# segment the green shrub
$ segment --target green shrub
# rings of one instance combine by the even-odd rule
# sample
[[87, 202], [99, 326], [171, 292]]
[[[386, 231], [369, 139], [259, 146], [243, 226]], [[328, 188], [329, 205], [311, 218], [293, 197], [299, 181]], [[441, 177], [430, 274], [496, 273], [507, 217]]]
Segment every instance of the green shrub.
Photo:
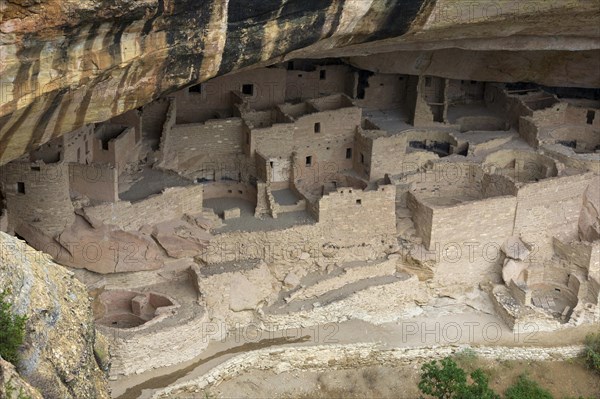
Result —
[[472, 381], [472, 385], [467, 382], [467, 373], [454, 362], [449, 356], [438, 362], [434, 360], [423, 365], [422, 369], [421, 379], [417, 385], [422, 393], [438, 399], [501, 399], [498, 395], [488, 387], [488, 378], [481, 369], [477, 369], [470, 374]]
[[511, 386], [506, 390], [505, 395], [505, 399], [554, 399], [550, 392], [544, 389], [538, 385], [538, 383], [530, 379], [525, 375], [520, 375], [516, 383]]
[[585, 351], [584, 356], [587, 363], [590, 368], [600, 373], [600, 333], [588, 335], [585, 340]]
[[18, 349], [23, 343], [25, 331], [26, 316], [22, 316], [16, 315], [11, 312], [11, 304], [5, 300], [7, 293], [0, 293], [0, 355], [3, 359], [16, 365], [19, 359], [19, 354]]

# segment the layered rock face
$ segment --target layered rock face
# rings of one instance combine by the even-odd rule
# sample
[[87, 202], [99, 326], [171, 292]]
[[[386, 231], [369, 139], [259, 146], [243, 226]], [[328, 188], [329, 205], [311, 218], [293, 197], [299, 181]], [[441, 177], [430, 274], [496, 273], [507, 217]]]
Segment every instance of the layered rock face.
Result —
[[551, 85], [586, 87], [599, 87], [598, 1], [555, 1], [524, 4], [518, 1], [464, 3], [447, 0], [314, 0], [301, 1], [269, 0], [262, 1], [230, 0], [196, 1], [192, 0], [0, 0], [0, 164], [5, 163], [51, 139], [88, 123], [102, 121], [145, 104], [165, 93], [236, 70], [296, 58], [349, 57], [349, 61], [363, 69], [437, 75], [446, 77], [492, 81], [531, 81]]
[[[90, 299], [84, 286], [67, 270], [51, 261], [47, 255], [34, 250], [21, 241], [0, 231], [0, 287], [4, 290], [9, 290], [8, 300], [12, 303], [12, 309], [19, 314], [27, 315], [26, 334], [18, 370], [22, 378], [43, 393], [45, 398], [109, 398], [105, 376], [98, 366], [94, 352], [96, 338]], [[22, 384], [17, 386], [18, 378], [12, 375], [13, 371], [0, 362], [0, 369], [5, 369], [5, 381], [14, 380], [17, 388], [23, 385], [25, 394], [28, 388]]]

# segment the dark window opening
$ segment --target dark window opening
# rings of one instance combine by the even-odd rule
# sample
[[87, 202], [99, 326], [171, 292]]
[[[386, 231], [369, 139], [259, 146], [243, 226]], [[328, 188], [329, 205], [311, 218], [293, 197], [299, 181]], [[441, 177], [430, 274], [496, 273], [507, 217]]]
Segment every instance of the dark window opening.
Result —
[[294, 68], [294, 63], [293, 61], [289, 61], [287, 64], [287, 70], [293, 70]]
[[196, 93], [201, 94], [202, 92], [202, 84], [199, 84], [189, 87], [188, 92], [191, 93]]
[[273, 168], [274, 166], [274, 162], [271, 161], [270, 163], [270, 167]]
[[306, 159], [306, 166], [311, 166], [312, 164], [312, 156], [307, 156]]
[[326, 80], [326, 70], [321, 70], [320, 73], [320, 80]]
[[39, 171], [41, 170], [40, 166], [32, 166], [29, 168], [33, 171]]
[[303, 77], [303, 74], [298, 74], [298, 77], [301, 78]]
[[356, 202], [357, 205], [361, 205], [362, 203], [361, 199], [357, 199]]
[[314, 132], [316, 133], [320, 133], [321, 131], [321, 124], [318, 122], [314, 124]]
[[374, 74], [373, 72], [361, 70], [358, 73], [357, 95], [357, 99], [364, 99], [366, 90], [369, 86], [369, 85], [368, 81], [370, 76]]
[[438, 156], [443, 157], [450, 155], [451, 145], [447, 142], [443, 142], [433, 141], [429, 144], [424, 141], [409, 141], [409, 148], [421, 149], [433, 152], [437, 154]]
[[586, 116], [586, 123], [591, 125], [593, 122], [595, 118], [595, 111], [591, 110], [588, 110]]
[[559, 288], [555, 288], [556, 293], [557, 292], [561, 292], [561, 290]]
[[346, 151], [346, 159], [351, 159], [352, 157], [352, 148], [347, 148]]
[[473, 85], [477, 83], [476, 81], [472, 80], [471, 79], [470, 83], [473, 84]]
[[254, 92], [254, 85], [252, 84], [245, 84], [243, 85], [242, 86], [242, 92], [244, 95], [248, 95], [252, 96]]
[[102, 140], [102, 150], [109, 150], [109, 141], [107, 140]]
[[243, 195], [243, 191], [239, 190], [238, 189], [238, 194]]
[[364, 164], [365, 162], [365, 158], [363, 153], [360, 154], [361, 163]]
[[425, 85], [426, 87], [430, 87], [431, 85], [431, 77], [425, 77]]
[[81, 148], [78, 148], [77, 151], [77, 160], [78, 164], [80, 162], [81, 154]]
[[25, 194], [25, 183], [23, 182], [17, 182], [17, 193], [21, 194]]
[[469, 143], [465, 143], [467, 144], [463, 146], [463, 148], [458, 151], [457, 154], [463, 156], [467, 156], [468, 154], [469, 147]]
[[247, 131], [246, 134], [246, 144], [250, 144], [250, 135]]

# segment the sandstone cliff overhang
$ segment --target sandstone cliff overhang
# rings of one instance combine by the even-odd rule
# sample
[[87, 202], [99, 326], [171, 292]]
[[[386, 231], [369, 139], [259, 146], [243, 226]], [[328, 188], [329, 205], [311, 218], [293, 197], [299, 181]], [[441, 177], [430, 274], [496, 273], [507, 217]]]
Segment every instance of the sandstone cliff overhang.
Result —
[[348, 57], [350, 62], [362, 68], [380, 71], [438, 75], [447, 77], [493, 81], [530, 81], [555, 86], [600, 87], [599, 12], [598, 1], [559, 1], [534, 3], [481, 1], [476, 3], [444, 0], [349, 0], [271, 1], [223, 0], [204, 1], [182, 0], [42, 0], [30, 2], [9, 0], [0, 2], [0, 165], [51, 139], [89, 123], [102, 121], [145, 104], [165, 93], [236, 70], [296, 58]]

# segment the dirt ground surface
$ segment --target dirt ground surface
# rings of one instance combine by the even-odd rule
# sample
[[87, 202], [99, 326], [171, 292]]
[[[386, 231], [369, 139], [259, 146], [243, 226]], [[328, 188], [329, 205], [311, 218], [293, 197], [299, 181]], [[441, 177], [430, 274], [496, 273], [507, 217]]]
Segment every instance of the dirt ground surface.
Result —
[[[252, 370], [205, 391], [199, 391], [197, 397], [230, 398], [286, 398], [290, 399], [371, 398], [379, 398], [413, 399], [419, 397], [420, 393], [417, 386], [420, 376], [420, 364], [398, 367], [379, 367], [353, 368], [323, 372], [286, 372], [279, 374], [269, 371]], [[600, 377], [585, 366], [582, 360], [549, 362], [501, 361], [459, 357], [456, 362], [468, 372], [481, 367], [490, 378], [490, 388], [503, 395], [507, 388], [516, 382], [519, 375], [525, 374], [551, 392], [556, 399], [567, 398], [600, 398]]]

